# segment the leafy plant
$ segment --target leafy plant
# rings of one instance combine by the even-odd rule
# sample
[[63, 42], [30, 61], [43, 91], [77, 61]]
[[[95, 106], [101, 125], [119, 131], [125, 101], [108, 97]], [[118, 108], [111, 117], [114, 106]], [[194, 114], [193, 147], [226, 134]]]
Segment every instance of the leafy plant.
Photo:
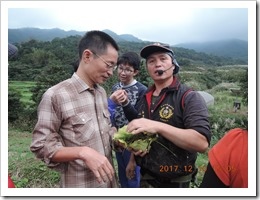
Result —
[[21, 101], [22, 96], [20, 92], [9, 87], [8, 96], [8, 118], [9, 122], [13, 122], [19, 119], [20, 113], [24, 112], [23, 111], [23, 108], [24, 106], [22, 102]]

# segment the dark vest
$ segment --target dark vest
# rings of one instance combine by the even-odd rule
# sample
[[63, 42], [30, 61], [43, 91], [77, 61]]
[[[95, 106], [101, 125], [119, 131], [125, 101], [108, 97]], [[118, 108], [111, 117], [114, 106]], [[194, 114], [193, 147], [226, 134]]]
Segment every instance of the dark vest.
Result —
[[[192, 153], [180, 148], [165, 138], [160, 135], [158, 135], [157, 141], [153, 142], [150, 149], [149, 153], [142, 157], [136, 156], [136, 161], [139, 166], [141, 166], [143, 172], [148, 173], [153, 176], [165, 179], [171, 179], [177, 177], [186, 175], [192, 173], [195, 169], [195, 163], [197, 155], [196, 153]], [[175, 80], [171, 86], [162, 90], [160, 96], [157, 100], [153, 106], [151, 101], [153, 90], [149, 90], [146, 94], [138, 110], [139, 110], [138, 117], [143, 117], [168, 124], [172, 125], [178, 128], [184, 128], [183, 116], [182, 99], [183, 96], [187, 90], [191, 90], [186, 86], [180, 84], [178, 80]]]

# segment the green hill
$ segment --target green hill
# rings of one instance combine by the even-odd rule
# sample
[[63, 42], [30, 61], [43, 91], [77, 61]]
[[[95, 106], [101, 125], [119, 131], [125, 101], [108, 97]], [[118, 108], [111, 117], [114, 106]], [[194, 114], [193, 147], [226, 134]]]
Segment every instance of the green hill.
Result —
[[[247, 64], [248, 60], [248, 43], [249, 42], [235, 39], [229, 39], [231, 40], [213, 41], [206, 42], [200, 43], [196, 42], [190, 43], [183, 43], [175, 45], [174, 44], [174, 48], [178, 47], [193, 50], [199, 52], [205, 53], [213, 56], [224, 57], [229, 57], [236, 60], [240, 60], [242, 64]], [[62, 30], [57, 28], [53, 29], [26, 28], [22, 28], [18, 29], [8, 29], [8, 43], [18, 43], [27, 42], [31, 40], [36, 40], [45, 42], [47, 41], [51, 41], [56, 38], [65, 38], [71, 36], [78, 36], [76, 35], [82, 36], [85, 32], [73, 30], [67, 31]], [[149, 41], [144, 41], [130, 34], [125, 34], [119, 35], [112, 31], [108, 29], [102, 30], [107, 33], [112, 37], [118, 42], [134, 42], [135, 44], [140, 43], [145, 44], [142, 42], [147, 42]], [[148, 42], [151, 43], [152, 41]]]

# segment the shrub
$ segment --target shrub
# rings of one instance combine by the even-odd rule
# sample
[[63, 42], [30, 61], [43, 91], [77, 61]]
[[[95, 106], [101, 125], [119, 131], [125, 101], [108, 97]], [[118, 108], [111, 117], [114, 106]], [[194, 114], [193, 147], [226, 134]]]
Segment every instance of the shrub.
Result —
[[231, 113], [230, 114], [227, 112], [217, 112], [215, 108], [211, 108], [210, 110], [209, 108], [210, 115], [209, 119], [210, 123], [212, 136], [211, 145], [212, 146], [220, 139], [224, 136], [225, 133], [231, 129], [241, 127], [239, 128], [243, 128], [247, 129], [248, 125], [248, 119], [247, 114]]
[[23, 104], [20, 100], [22, 97], [21, 93], [20, 92], [13, 89], [9, 87], [8, 96], [8, 118], [9, 122], [13, 122], [19, 119], [20, 114], [23, 112], [24, 105]]

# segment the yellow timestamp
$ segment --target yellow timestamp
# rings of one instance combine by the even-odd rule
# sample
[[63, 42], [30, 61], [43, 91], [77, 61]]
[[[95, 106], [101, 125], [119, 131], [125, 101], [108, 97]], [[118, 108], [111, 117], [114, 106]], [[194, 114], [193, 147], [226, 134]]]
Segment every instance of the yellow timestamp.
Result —
[[176, 165], [160, 165], [160, 170], [159, 168], [160, 173], [175, 172], [179, 170], [187, 172], [191, 172], [190, 173], [194, 171], [194, 167], [191, 165], [186, 165], [182, 166]]

